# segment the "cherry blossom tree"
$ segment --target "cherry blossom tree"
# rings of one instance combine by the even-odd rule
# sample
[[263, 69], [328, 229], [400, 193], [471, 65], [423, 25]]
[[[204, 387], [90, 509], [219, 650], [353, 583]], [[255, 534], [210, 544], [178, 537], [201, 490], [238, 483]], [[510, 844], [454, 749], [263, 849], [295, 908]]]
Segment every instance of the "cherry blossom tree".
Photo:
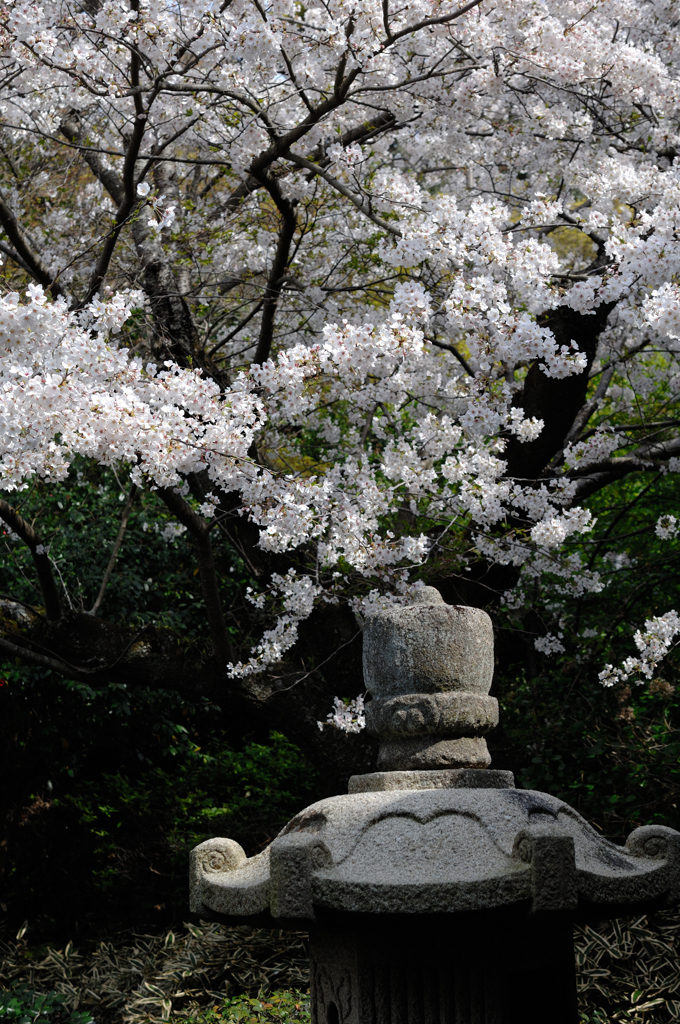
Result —
[[[362, 620], [377, 604], [404, 600], [424, 582], [438, 586], [448, 601], [514, 608], [551, 601], [556, 625], [535, 640], [543, 654], [561, 650], [559, 601], [601, 590], [607, 583], [576, 543], [594, 530], [588, 499], [632, 474], [653, 478], [680, 471], [678, 340], [680, 336], [680, 224], [678, 36], [671, 0], [472, 1], [410, 0], [408, 4], [239, 0], [83, 0], [14, 1], [2, 8], [0, 202], [5, 293], [0, 302], [0, 511], [9, 539], [30, 549], [39, 594], [28, 623], [0, 638], [2, 652], [77, 678], [195, 677], [167, 638], [106, 620], [106, 603], [135, 495], [152, 491], [164, 511], [147, 539], [189, 545], [200, 576], [209, 644], [200, 671], [259, 714], [328, 750], [329, 730], [318, 731], [336, 693], [353, 698], [363, 691], [355, 655]], [[102, 585], [81, 609], [72, 601], [39, 524], [21, 516], [22, 502], [36, 481], [66, 480], [77, 459], [108, 467], [128, 496]], [[247, 566], [255, 636], [225, 612], [214, 546], [221, 543]], [[336, 705], [335, 721], [356, 729], [361, 708]], [[657, 523], [657, 537], [673, 540], [675, 517]], [[94, 660], [81, 657], [85, 637], [96, 637]]]

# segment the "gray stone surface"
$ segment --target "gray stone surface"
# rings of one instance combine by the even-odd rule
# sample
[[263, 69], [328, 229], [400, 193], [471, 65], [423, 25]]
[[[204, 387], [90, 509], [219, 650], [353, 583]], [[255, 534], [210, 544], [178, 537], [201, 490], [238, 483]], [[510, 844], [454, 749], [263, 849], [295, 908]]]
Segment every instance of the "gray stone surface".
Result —
[[353, 793], [395, 790], [419, 790], [449, 788], [480, 788], [503, 789], [514, 788], [513, 772], [493, 770], [455, 769], [443, 769], [441, 770], [416, 770], [379, 772], [349, 777], [348, 792]]
[[488, 693], [493, 678], [493, 628], [489, 616], [480, 609], [446, 605], [436, 588], [424, 587], [415, 604], [380, 611], [367, 619], [364, 629], [364, 677], [367, 688], [375, 697], [392, 697], [404, 694], [445, 692], [458, 690], [482, 694]]
[[519, 832], [515, 838], [512, 854], [521, 862], [529, 865], [531, 873], [532, 911], [558, 911], [573, 910], [577, 909], [579, 892], [576, 864], [575, 839], [572, 835], [556, 834], [555, 830], [538, 827]]
[[195, 861], [194, 904], [228, 917], [269, 911], [273, 920], [313, 921], [318, 911], [370, 914], [426, 914], [526, 907], [567, 910], [583, 904], [601, 911], [620, 906], [641, 907], [656, 901], [671, 902], [677, 891], [680, 834], [657, 826], [646, 826], [643, 835], [632, 834], [626, 849], [603, 840], [568, 804], [542, 793], [509, 789], [451, 788], [443, 789], [361, 792], [318, 802], [293, 819], [267, 851], [243, 863], [226, 857], [215, 867], [200, 852]]
[[378, 769], [384, 771], [406, 769], [474, 768], [479, 769], [488, 767], [491, 761], [486, 741], [483, 737], [460, 737], [449, 739], [426, 736], [395, 738], [391, 737], [381, 742], [377, 760]]
[[[261, 854], [249, 859], [238, 843], [226, 838], [213, 838], [194, 848], [190, 855], [190, 908], [194, 913], [201, 914], [212, 912], [219, 914], [245, 916], [260, 914], [269, 909], [269, 848]], [[225, 888], [219, 884], [224, 880], [228, 881]], [[206, 893], [211, 897], [208, 901], [203, 900]]]
[[498, 702], [488, 694], [493, 674], [493, 629], [488, 615], [479, 609], [446, 605], [436, 589], [424, 586], [413, 605], [383, 610], [369, 617], [364, 626], [364, 675], [366, 685], [373, 699], [366, 704], [367, 727], [381, 739], [377, 767], [382, 770], [433, 769], [462, 767], [483, 768], [491, 764], [486, 743], [481, 737], [498, 724]]
[[351, 779], [349, 794], [316, 803], [293, 819], [266, 851], [249, 860], [235, 842], [212, 840], [199, 846], [192, 856], [192, 906], [228, 917], [269, 914], [275, 922], [313, 921], [324, 912], [369, 915], [430, 915], [531, 907], [534, 911], [569, 912], [583, 904], [603, 909], [622, 906], [640, 907], [680, 898], [680, 834], [656, 825], [635, 830], [624, 849], [603, 840], [570, 806], [542, 793], [514, 790], [511, 773], [486, 772], [490, 759], [483, 734], [497, 719], [497, 704], [487, 695], [493, 671], [493, 640], [490, 619], [478, 609], [446, 607], [436, 589], [424, 588], [416, 605], [378, 613], [366, 622], [364, 655], [367, 681], [376, 702], [366, 715], [381, 739], [377, 773]]
[[314, 872], [332, 867], [332, 856], [323, 841], [312, 835], [293, 831], [279, 836], [270, 846], [270, 905], [272, 916], [277, 918], [310, 920], [314, 918], [312, 880]]
[[387, 699], [374, 698], [366, 706], [366, 723], [369, 731], [382, 736], [396, 736], [445, 735], [453, 737], [460, 735], [473, 736], [484, 735], [499, 724], [498, 700], [492, 697], [468, 692], [452, 692], [454, 693], [409, 694]]

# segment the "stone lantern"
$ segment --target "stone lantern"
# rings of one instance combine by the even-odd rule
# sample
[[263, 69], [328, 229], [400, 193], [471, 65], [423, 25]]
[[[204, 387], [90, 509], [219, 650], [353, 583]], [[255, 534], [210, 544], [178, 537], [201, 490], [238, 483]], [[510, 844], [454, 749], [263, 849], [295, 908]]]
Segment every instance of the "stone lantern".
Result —
[[191, 854], [191, 910], [216, 921], [308, 929], [313, 1024], [574, 1024], [577, 1018], [572, 922], [577, 913], [598, 919], [675, 904], [680, 890], [680, 833], [659, 825], [636, 828], [622, 848], [604, 839], [569, 805], [544, 793], [514, 789], [512, 773], [492, 770], [484, 735], [498, 723], [498, 702], [489, 695], [494, 665], [492, 621], [481, 609], [446, 605], [436, 590], [426, 586], [412, 605], [379, 612], [365, 622], [364, 671], [368, 692], [367, 725], [380, 739], [377, 773], [351, 777], [348, 794], [319, 801], [297, 815], [263, 853], [249, 859], [234, 840], [215, 838], [201, 844]]

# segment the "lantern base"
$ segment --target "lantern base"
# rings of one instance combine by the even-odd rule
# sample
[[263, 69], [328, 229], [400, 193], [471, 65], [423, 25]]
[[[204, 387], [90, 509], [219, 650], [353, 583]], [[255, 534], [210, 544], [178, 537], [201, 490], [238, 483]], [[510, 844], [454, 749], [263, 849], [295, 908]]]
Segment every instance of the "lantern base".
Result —
[[379, 921], [353, 917], [343, 922], [321, 923], [310, 931], [310, 953], [312, 1024], [547, 1024], [574, 1024], [578, 1021], [572, 927], [569, 917], [558, 914], [499, 914], [492, 912], [448, 918], [384, 918]]

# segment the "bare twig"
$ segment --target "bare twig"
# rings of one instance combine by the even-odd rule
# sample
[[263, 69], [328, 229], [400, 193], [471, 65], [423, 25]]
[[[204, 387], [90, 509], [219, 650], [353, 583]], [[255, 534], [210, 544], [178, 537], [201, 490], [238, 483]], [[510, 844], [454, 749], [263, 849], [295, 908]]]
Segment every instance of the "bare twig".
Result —
[[322, 178], [337, 191], [344, 196], [365, 216], [380, 228], [397, 237], [401, 237], [401, 230], [388, 222], [377, 216], [369, 209], [361, 195], [356, 193], [347, 187], [318, 164], [314, 163], [299, 155], [290, 152], [286, 154], [286, 158], [297, 165], [303, 167]]
[[133, 483], [130, 488], [124, 508], [117, 536], [112, 551], [97, 597], [91, 610], [90, 614], [94, 616], [98, 614], [100, 608], [118, 556], [123, 540], [132, 506], [137, 490], [137, 486]]
[[218, 351], [231, 341], [248, 323], [259, 311], [264, 303], [264, 299], [261, 299], [254, 307], [226, 337], [212, 348], [208, 354], [211, 357]]
[[[64, 294], [62, 288], [53, 280], [53, 276], [49, 270], [34, 251], [16, 217], [12, 212], [1, 193], [0, 194], [0, 223], [19, 258], [16, 262], [25, 270], [30, 273], [32, 277], [55, 297]], [[16, 258], [10, 249], [6, 252], [12, 258]]]
[[465, 358], [455, 346], [447, 343], [442, 342], [428, 336], [426, 336], [426, 340], [431, 344], [443, 350], [448, 351], [456, 358], [469, 376], [473, 377], [475, 376], [475, 372]]

